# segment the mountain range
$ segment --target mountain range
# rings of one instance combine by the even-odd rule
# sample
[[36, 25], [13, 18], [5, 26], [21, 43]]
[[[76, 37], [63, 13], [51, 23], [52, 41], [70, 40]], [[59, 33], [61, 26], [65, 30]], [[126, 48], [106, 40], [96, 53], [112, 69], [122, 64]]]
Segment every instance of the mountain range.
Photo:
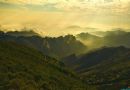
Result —
[[3, 33], [5, 32], [0, 32], [0, 41], [11, 41], [16, 42], [20, 44], [26, 45], [30, 47], [34, 48], [42, 52], [46, 55], [53, 57], [58, 58], [64, 57], [72, 54], [78, 54], [82, 53], [86, 51], [87, 47], [75, 38], [75, 36], [71, 35], [67, 35], [63, 37], [64, 36], [56, 37], [42, 37], [38, 35], [34, 32], [30, 31], [32, 32], [23, 31], [21, 32], [11, 32]]
[[110, 31], [102, 32], [100, 30], [100, 34], [103, 33], [103, 35], [98, 36], [98, 33], [97, 36], [95, 31], [95, 34], [85, 33], [81, 33], [76, 36], [78, 39], [79, 40], [83, 43], [88, 46], [89, 49], [93, 49], [98, 48], [105, 46], [111, 47], [114, 46], [121, 46], [130, 47], [130, 38], [129, 40], [130, 36], [130, 32], [127, 32], [119, 29], [118, 31], [118, 29], [114, 31]]
[[32, 31], [22, 31], [0, 32], [0, 89], [3, 90], [41, 90], [105, 90], [118, 90], [129, 87], [130, 83], [130, 38], [130, 33], [124, 31], [119, 30], [115, 31], [111, 31], [103, 32], [104, 36], [100, 36], [88, 33], [81, 33], [75, 36], [71, 35], [62, 36], [56, 37], [42, 37], [38, 34]]

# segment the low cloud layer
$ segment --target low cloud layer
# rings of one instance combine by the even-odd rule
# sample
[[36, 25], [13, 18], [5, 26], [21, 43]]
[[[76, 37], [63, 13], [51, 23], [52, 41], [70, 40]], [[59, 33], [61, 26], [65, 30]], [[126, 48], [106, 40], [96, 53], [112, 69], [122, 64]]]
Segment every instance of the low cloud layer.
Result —
[[[13, 29], [17, 29], [25, 27], [32, 28], [41, 33], [51, 35], [56, 35], [68, 33], [73, 33], [77, 34], [78, 33], [86, 30], [86, 32], [90, 29], [83, 29], [87, 27], [93, 28], [97, 28], [101, 30], [101, 31], [106, 30], [108, 30], [112, 28], [122, 28], [129, 29], [130, 27], [130, 1], [128, 0], [0, 0], [0, 23], [3, 28]], [[72, 26], [78, 26], [82, 28], [77, 28], [74, 33], [74, 30], [70, 29], [67, 28]]]

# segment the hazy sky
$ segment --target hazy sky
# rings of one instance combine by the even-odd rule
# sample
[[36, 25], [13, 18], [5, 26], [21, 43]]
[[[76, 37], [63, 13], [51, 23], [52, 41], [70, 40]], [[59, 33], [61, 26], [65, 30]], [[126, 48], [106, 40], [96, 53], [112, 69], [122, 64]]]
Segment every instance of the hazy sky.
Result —
[[0, 22], [1, 28], [5, 28], [13, 30], [25, 27], [34, 29], [36, 31], [42, 34], [47, 35], [51, 35], [55, 36], [56, 35], [67, 34], [69, 33], [74, 34], [79, 33], [83, 31], [88, 32], [86, 31], [105, 30], [109, 30], [115, 28], [120, 28], [127, 29], [127, 31], [130, 27], [130, 0], [0, 0]]

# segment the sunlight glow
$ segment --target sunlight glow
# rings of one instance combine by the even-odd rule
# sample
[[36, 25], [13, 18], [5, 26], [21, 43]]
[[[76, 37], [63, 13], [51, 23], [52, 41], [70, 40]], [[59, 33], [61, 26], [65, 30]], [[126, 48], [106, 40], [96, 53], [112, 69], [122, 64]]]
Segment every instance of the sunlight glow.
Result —
[[[92, 31], [97, 29], [98, 30], [103, 30], [101, 31], [109, 30], [113, 28], [122, 28], [129, 29], [130, 27], [130, 0], [0, 0], [0, 25], [5, 28], [7, 28], [13, 30], [25, 27], [34, 28], [37, 32], [41, 32], [45, 34], [54, 35], [73, 33], [73, 32], [76, 34], [82, 32]], [[67, 28], [72, 26], [80, 27], [78, 28], [71, 28]], [[95, 29], [89, 29], [91, 28], [97, 28]]]

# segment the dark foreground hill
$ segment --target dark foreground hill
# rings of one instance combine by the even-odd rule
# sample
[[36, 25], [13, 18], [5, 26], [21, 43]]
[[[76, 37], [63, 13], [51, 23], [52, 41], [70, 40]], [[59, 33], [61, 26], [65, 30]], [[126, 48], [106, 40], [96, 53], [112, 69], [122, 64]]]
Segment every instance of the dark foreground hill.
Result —
[[38, 51], [28, 47], [11, 42], [0, 42], [0, 90], [86, 90], [85, 85], [75, 74], [70, 71], [66, 70], [65, 67], [61, 67], [63, 66], [62, 63], [61, 63], [54, 59], [44, 55]]
[[[73, 55], [69, 57], [65, 58], [64, 59], [64, 63], [74, 70], [79, 73], [82, 79], [87, 83], [91, 85], [95, 85], [99, 86], [99, 90], [119, 90], [124, 87], [128, 87], [130, 83], [130, 49], [121, 46], [119, 47], [105, 47], [91, 52], [83, 55], [81, 57], [75, 58], [77, 57]], [[72, 59], [74, 61], [68, 61]]]

